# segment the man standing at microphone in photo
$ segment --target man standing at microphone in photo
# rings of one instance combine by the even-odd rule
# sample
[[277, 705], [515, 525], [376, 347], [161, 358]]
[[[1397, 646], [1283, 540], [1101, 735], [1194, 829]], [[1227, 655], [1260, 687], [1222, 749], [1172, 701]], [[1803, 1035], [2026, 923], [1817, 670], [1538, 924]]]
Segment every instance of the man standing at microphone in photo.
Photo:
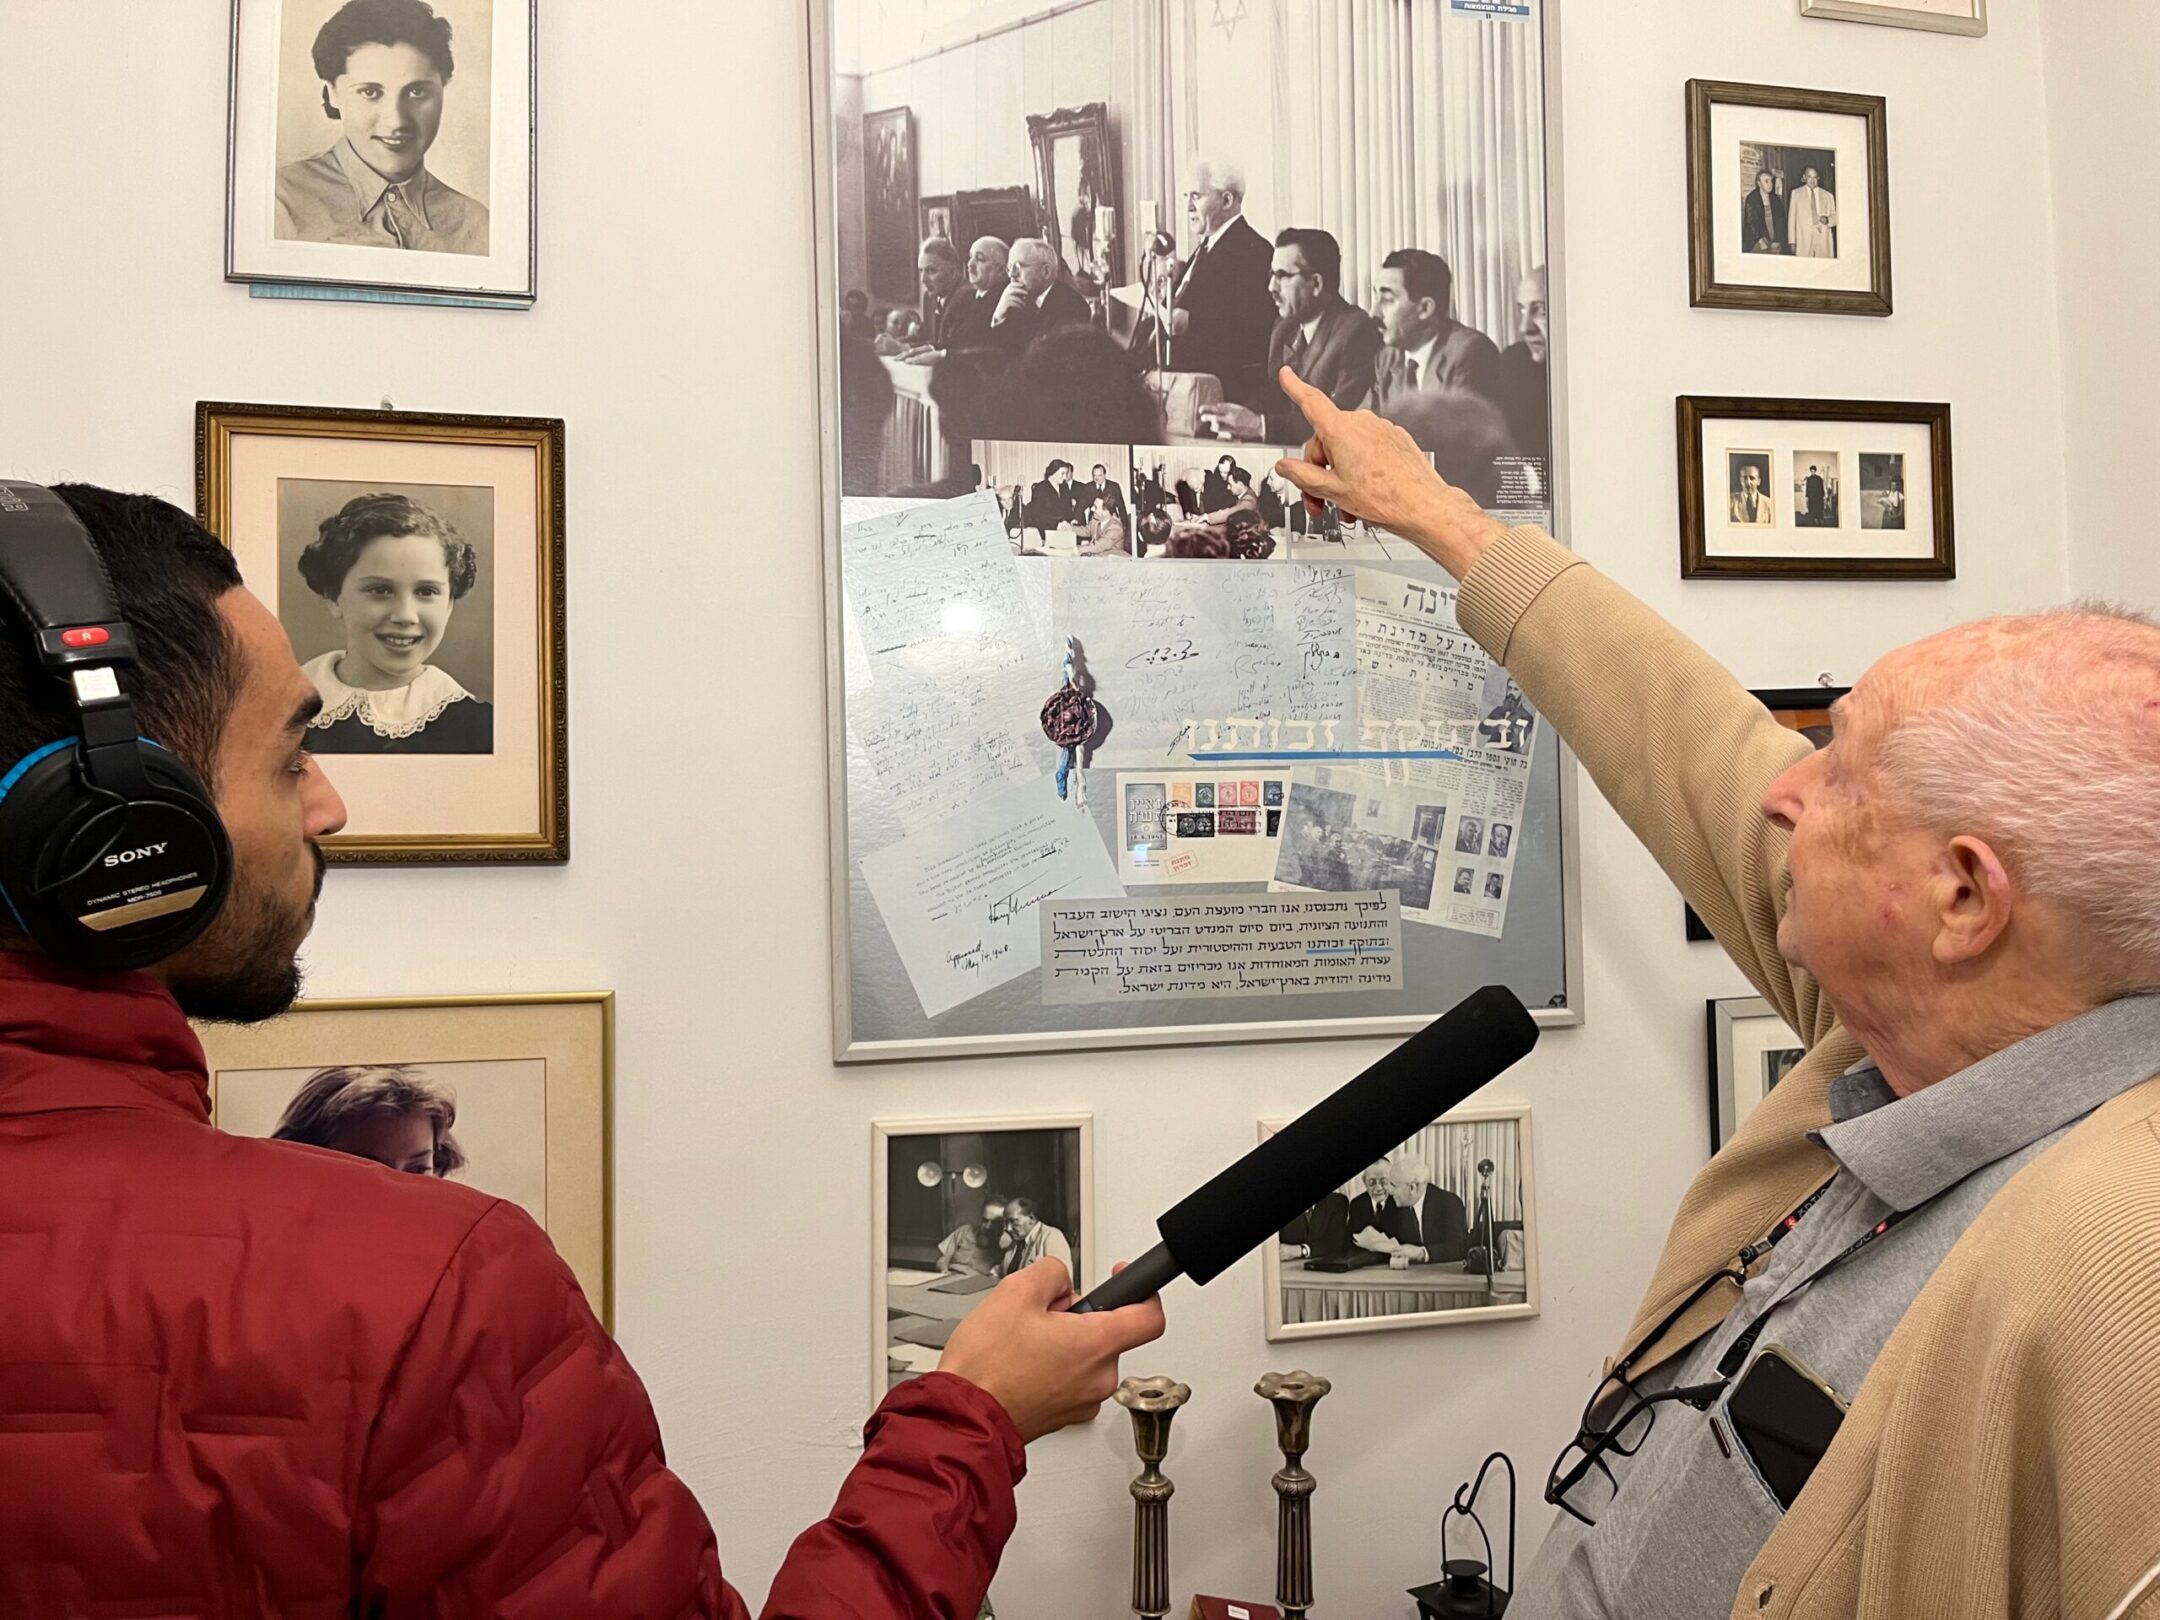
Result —
[[1337, 405], [1284, 372], [1314, 437], [1279, 469], [1307, 495], [1409, 539], [1461, 583], [1459, 620], [1507, 670], [1809, 1051], [1687, 1190], [1638, 1314], [1547, 1481], [1557, 1516], [1508, 1609], [1522, 1620], [1792, 1616], [1805, 1620], [1964, 1620], [1971, 1615], [2142, 1615], [2160, 1572], [2160, 1227], [2160, 757], [2160, 622], [2123, 609], [2080, 607], [1953, 628], [1886, 655], [1833, 710], [1836, 738], [1824, 752], [1781, 726], [1714, 660], [1617, 584], [1534, 528], [1507, 528], [1441, 480], [1401, 427]]

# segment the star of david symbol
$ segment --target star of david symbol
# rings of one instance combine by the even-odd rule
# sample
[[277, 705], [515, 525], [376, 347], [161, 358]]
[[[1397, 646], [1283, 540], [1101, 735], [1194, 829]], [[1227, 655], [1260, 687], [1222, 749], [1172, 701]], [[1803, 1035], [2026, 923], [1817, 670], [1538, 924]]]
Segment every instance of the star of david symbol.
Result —
[[1248, 17], [1246, 0], [1215, 0], [1212, 25], [1222, 29], [1227, 40], [1234, 42], [1235, 27]]

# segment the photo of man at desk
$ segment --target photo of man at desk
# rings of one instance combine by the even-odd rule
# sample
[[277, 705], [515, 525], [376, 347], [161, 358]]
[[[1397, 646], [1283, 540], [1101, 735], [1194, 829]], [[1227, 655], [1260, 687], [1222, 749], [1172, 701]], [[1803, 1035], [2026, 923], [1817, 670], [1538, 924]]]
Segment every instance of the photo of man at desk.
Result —
[[1492, 1109], [1489, 1117], [1438, 1121], [1283, 1229], [1267, 1258], [1270, 1339], [1307, 1337], [1424, 1324], [1512, 1306], [1511, 1314], [1527, 1314], [1534, 1303], [1528, 1283], [1532, 1228], [1525, 1172], [1525, 1109]]
[[1100, 1279], [1089, 1276], [1087, 1124], [1077, 1119], [880, 1127], [885, 1189], [875, 1259], [880, 1279], [877, 1331], [882, 1352], [876, 1395], [937, 1364], [957, 1325], [1005, 1278], [1048, 1256], [1065, 1263], [1077, 1291]]

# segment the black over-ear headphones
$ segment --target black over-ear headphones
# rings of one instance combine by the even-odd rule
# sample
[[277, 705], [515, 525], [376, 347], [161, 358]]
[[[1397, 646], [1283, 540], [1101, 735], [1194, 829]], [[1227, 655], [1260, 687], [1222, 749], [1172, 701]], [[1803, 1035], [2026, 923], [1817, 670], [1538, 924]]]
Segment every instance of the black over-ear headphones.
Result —
[[0, 896], [36, 945], [67, 964], [94, 970], [139, 970], [194, 941], [215, 919], [230, 889], [233, 860], [228, 836], [207, 791], [179, 757], [140, 734], [132, 703], [119, 686], [115, 671], [135, 664], [134, 634], [120, 616], [109, 576], [87, 532], [66, 503], [40, 486], [0, 481], [0, 592], [25, 624], [40, 667], [69, 684], [76, 711], [76, 733], [39, 747], [0, 775]]

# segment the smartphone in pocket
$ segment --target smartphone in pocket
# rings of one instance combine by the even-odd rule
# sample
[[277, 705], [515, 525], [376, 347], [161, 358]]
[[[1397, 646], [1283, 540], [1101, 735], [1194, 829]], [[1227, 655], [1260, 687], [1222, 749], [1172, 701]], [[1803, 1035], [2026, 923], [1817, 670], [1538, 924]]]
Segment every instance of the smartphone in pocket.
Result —
[[1847, 1406], [1826, 1383], [1781, 1346], [1771, 1345], [1759, 1352], [1727, 1399], [1726, 1414], [1734, 1434], [1781, 1508], [1790, 1509], [1837, 1434]]

